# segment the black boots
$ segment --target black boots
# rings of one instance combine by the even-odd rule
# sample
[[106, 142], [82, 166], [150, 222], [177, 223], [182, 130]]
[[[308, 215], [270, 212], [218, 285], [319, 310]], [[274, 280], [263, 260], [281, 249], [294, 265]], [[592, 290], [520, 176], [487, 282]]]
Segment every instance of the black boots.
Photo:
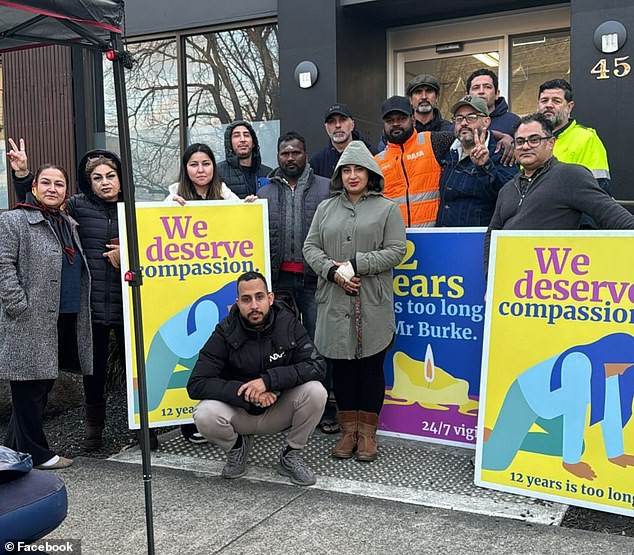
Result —
[[82, 445], [83, 449], [87, 451], [94, 451], [100, 449], [102, 445], [102, 436], [105, 419], [105, 403], [102, 403], [94, 405], [85, 405], [85, 436]]

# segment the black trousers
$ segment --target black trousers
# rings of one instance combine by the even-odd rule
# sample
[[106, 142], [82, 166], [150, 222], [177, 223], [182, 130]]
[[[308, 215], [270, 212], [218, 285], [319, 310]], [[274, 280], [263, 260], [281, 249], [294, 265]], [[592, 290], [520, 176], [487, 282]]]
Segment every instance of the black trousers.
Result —
[[329, 359], [332, 365], [333, 388], [337, 404], [340, 411], [355, 411], [359, 410], [379, 414], [383, 405], [385, 390], [385, 381], [383, 365], [387, 349], [366, 358], [348, 360], [342, 359]]
[[10, 381], [10, 386], [12, 398], [12, 412], [6, 434], [5, 445], [14, 450], [31, 454], [34, 466], [40, 465], [52, 458], [55, 454], [49, 448], [43, 429], [44, 412], [47, 402], [49, 393], [54, 384], [55, 379], [41, 380]]
[[88, 376], [84, 376], [83, 380], [85, 399], [86, 404], [91, 405], [102, 404], [105, 400], [105, 387], [107, 379], [107, 370], [108, 352], [110, 333], [111, 329], [114, 330], [119, 357], [123, 366], [125, 367], [125, 351], [124, 330], [123, 325], [105, 325], [92, 323], [93, 347], [93, 374]]

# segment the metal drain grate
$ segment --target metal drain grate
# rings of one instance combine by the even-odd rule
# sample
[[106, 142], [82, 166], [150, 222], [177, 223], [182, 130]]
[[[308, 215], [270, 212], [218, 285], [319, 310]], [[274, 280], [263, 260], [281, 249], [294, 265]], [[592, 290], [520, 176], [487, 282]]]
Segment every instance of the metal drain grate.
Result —
[[[468, 449], [453, 448], [379, 436], [379, 456], [374, 463], [360, 463], [353, 459], [343, 460], [330, 457], [330, 449], [338, 437], [315, 432], [304, 452], [304, 457], [318, 475], [363, 482], [408, 488], [431, 489], [438, 491], [479, 497], [483, 496], [504, 500], [514, 500], [517, 496], [477, 487], [473, 483], [473, 467], [470, 460], [474, 452]], [[195, 445], [186, 441], [176, 432], [161, 437], [160, 452], [188, 457], [201, 458], [225, 463], [226, 455], [219, 447], [209, 444]], [[283, 433], [265, 436], [256, 436], [247, 461], [251, 465], [269, 468], [276, 464], [285, 439]], [[527, 503], [542, 503], [537, 500], [527, 498]]]
[[[316, 430], [304, 452], [304, 458], [318, 476], [316, 488], [365, 496], [525, 520], [545, 524], [560, 524], [568, 506], [478, 487], [473, 484], [473, 467], [470, 461], [473, 455], [473, 450], [383, 436], [378, 437], [379, 455], [374, 463], [361, 463], [353, 459], [343, 460], [330, 457], [330, 450], [338, 436], [324, 434]], [[152, 456], [152, 464], [218, 475], [227, 457], [219, 447], [210, 444], [194, 445], [185, 440], [177, 429], [160, 436], [160, 449]], [[247, 478], [251, 479], [289, 483], [285, 479], [276, 474], [274, 468], [285, 440], [284, 433], [270, 436], [256, 436], [248, 458], [249, 470]], [[140, 463], [140, 450], [136, 447], [113, 457], [114, 461]]]

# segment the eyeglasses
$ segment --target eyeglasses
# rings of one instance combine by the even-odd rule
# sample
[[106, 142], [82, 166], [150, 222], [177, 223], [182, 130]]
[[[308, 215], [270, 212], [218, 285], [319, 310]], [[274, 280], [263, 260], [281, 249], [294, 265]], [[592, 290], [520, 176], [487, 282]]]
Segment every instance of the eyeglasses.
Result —
[[460, 115], [453, 118], [453, 122], [458, 124], [462, 124], [465, 120], [469, 123], [474, 123], [478, 118], [483, 117], [481, 114], [472, 113], [464, 116]]
[[524, 144], [528, 143], [529, 147], [536, 147], [540, 145], [541, 141], [550, 139], [553, 136], [545, 136], [533, 135], [527, 138], [519, 137], [514, 139], [514, 148], [521, 148]]

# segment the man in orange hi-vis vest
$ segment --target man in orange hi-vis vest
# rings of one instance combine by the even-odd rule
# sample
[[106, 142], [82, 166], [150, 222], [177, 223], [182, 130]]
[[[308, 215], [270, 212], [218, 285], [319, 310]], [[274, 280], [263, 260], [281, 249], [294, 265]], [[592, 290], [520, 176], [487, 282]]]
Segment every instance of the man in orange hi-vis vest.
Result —
[[439, 202], [439, 183], [441, 171], [441, 163], [455, 138], [453, 133], [433, 132], [417, 132], [414, 127], [413, 111], [408, 98], [403, 96], [392, 96], [382, 104], [382, 116], [384, 124], [384, 134], [388, 142], [385, 150], [375, 156], [385, 179], [384, 195], [399, 204], [406, 227], [430, 227], [435, 225]]

